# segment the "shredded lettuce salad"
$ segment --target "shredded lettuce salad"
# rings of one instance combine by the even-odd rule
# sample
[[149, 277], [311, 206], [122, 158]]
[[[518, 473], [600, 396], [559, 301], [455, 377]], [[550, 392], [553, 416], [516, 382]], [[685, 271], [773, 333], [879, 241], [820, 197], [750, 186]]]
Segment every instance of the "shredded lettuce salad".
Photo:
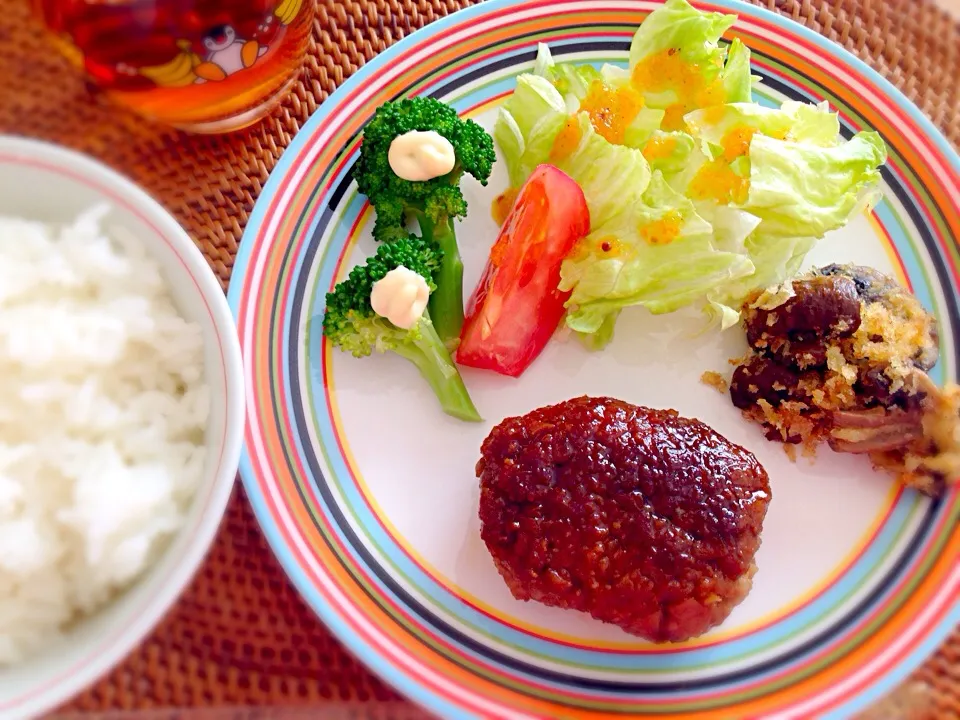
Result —
[[561, 289], [571, 291], [566, 323], [596, 348], [609, 342], [621, 309], [637, 304], [654, 313], [669, 313], [687, 306], [702, 306], [724, 329], [737, 323], [742, 302], [751, 292], [780, 284], [793, 276], [815, 242], [876, 201], [880, 166], [886, 161], [886, 147], [877, 132], [861, 132], [845, 142], [841, 137], [838, 117], [825, 106], [788, 101], [775, 109], [753, 103], [749, 49], [736, 39], [725, 45], [718, 41], [736, 20], [734, 15], [700, 12], [683, 0], [669, 0], [642, 23], [631, 43], [628, 68], [555, 63], [547, 46], [541, 44], [533, 72], [518, 76], [516, 90], [501, 109], [493, 133], [516, 189], [540, 163], [551, 162], [581, 184], [591, 213], [591, 233], [563, 264]]

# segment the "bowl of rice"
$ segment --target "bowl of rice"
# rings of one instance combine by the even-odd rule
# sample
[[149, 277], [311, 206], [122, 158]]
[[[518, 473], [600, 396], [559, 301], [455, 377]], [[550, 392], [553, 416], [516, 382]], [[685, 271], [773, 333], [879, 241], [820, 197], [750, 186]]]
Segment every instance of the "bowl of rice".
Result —
[[35, 717], [62, 704], [120, 662], [162, 618], [194, 575], [212, 542], [232, 490], [243, 438], [244, 417], [241, 354], [233, 320], [218, 280], [190, 238], [164, 209], [131, 182], [92, 159], [53, 145], [14, 137], [0, 137], [0, 718]]

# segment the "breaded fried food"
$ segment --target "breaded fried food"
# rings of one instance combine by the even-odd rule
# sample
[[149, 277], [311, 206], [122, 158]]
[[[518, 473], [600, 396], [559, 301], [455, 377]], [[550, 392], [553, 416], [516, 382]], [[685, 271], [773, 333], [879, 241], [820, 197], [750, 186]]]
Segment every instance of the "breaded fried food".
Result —
[[769, 292], [752, 297], [743, 308], [743, 325], [752, 351], [736, 368], [729, 387], [733, 404], [766, 429], [768, 439], [811, 447], [826, 441], [834, 451], [868, 455], [877, 466], [893, 472], [903, 483], [935, 496], [960, 477], [960, 389], [953, 385], [940, 390], [926, 373], [937, 363], [939, 340], [935, 319], [908, 290], [874, 269], [851, 265], [830, 265], [793, 281], [792, 292], [781, 296], [778, 303]]

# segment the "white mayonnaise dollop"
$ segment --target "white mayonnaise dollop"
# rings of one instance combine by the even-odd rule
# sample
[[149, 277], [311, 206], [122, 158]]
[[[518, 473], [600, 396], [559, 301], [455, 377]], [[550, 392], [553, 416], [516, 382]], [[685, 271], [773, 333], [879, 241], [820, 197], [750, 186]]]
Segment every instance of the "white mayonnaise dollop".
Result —
[[390, 321], [394, 325], [403, 329], [411, 329], [423, 315], [429, 299], [429, 288], [424, 278], [419, 274], [400, 265], [389, 272], [380, 280], [373, 284], [370, 300], [374, 312]]
[[454, 148], [446, 138], [434, 131], [410, 131], [395, 138], [391, 143], [388, 155], [390, 167], [400, 178], [410, 181], [425, 181], [446, 175], [453, 170], [456, 160]]

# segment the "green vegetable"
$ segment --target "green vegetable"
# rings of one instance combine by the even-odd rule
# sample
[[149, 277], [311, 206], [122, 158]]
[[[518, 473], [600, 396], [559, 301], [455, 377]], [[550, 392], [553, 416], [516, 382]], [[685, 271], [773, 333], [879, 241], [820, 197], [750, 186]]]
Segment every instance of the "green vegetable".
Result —
[[633, 37], [630, 49], [629, 63], [632, 68], [645, 58], [665, 50], [679, 50], [687, 62], [698, 64], [709, 81], [715, 79], [722, 68], [723, 51], [718, 42], [722, 36], [736, 21], [736, 16], [713, 12], [699, 12], [685, 0], [669, 0], [645, 19]]
[[886, 160], [886, 147], [880, 136], [874, 132], [861, 132], [845, 143], [832, 147], [777, 140], [759, 134], [754, 137], [749, 151], [750, 171], [749, 195], [742, 208], [762, 219], [759, 231], [766, 235], [793, 237], [800, 236], [821, 237], [827, 232], [843, 226], [875, 198], [875, 183], [881, 178], [878, 169]]
[[518, 77], [517, 90], [501, 109], [494, 135], [505, 157], [513, 186], [519, 186], [538, 165], [549, 161], [577, 181], [583, 190], [589, 207], [592, 227], [597, 227], [641, 197], [649, 181], [650, 169], [641, 152], [633, 148], [611, 144], [595, 131], [586, 112], [574, 116], [579, 125], [580, 142], [571, 154], [562, 158], [550, 158], [550, 152], [557, 135], [570, 117], [563, 109], [563, 102], [558, 92], [546, 79], [531, 74]]
[[[616, 318], [624, 307], [640, 304], [655, 313], [671, 312], [692, 304], [703, 308], [727, 327], [737, 322], [742, 302], [751, 292], [780, 284], [796, 273], [812, 246], [828, 232], [840, 228], [877, 198], [876, 184], [887, 153], [879, 135], [867, 132], [843, 141], [838, 116], [826, 106], [789, 101], [774, 109], [753, 104], [749, 49], [736, 39], [725, 46], [720, 37], [735, 23], [734, 15], [700, 12], [684, 0], [669, 0], [645, 19], [633, 38], [628, 68], [605, 65], [599, 69], [555, 62], [546, 46], [540, 48], [534, 72], [518, 76], [516, 93], [504, 103], [494, 134], [509, 168], [511, 184], [518, 188], [538, 164], [551, 161], [581, 184], [591, 213], [591, 234], [563, 265], [561, 288], [571, 292], [566, 324], [583, 335], [590, 347], [602, 347], [612, 336]], [[595, 82], [603, 82], [611, 95], [626, 87], [641, 94], [645, 105], [626, 126], [621, 145], [614, 145], [592, 128], [590, 116], [578, 109]], [[564, 153], [551, 153], [561, 130], [564, 134]], [[661, 220], [683, 221], [664, 236]], [[563, 130], [572, 117], [580, 133]], [[598, 250], [605, 240], [617, 252]], [[580, 141], [570, 152], [570, 137]]]
[[602, 81], [609, 86], [615, 88], [619, 88], [629, 84], [631, 79], [630, 69], [616, 65], [605, 63], [601, 68], [600, 72]]
[[[736, 234], [754, 270], [744, 277], [717, 287], [707, 298], [711, 311], [718, 316], [724, 329], [738, 323], [741, 301], [753, 291], [778, 285], [797, 273], [806, 255], [824, 234], [845, 226], [853, 216], [875, 201], [879, 169], [887, 157], [884, 143], [876, 133], [861, 133], [841, 144], [837, 115], [821, 107], [789, 102], [779, 110], [750, 105], [727, 106], [722, 114], [714, 108], [689, 114], [688, 124], [699, 139], [712, 146], [720, 154], [719, 144], [726, 133], [736, 127], [747, 127], [758, 131], [751, 139], [749, 153], [732, 164], [750, 181], [746, 199], [740, 204], [724, 206], [713, 203], [697, 203], [703, 215], [713, 224], [719, 247], [723, 247], [724, 220], [719, 211], [740, 213]], [[684, 174], [676, 177], [673, 185], [685, 187], [702, 163], [703, 157]], [[700, 126], [703, 116], [717, 117], [713, 124]], [[797, 140], [778, 140], [763, 133], [789, 137]], [[751, 218], [747, 225], [742, 224], [743, 218]]]
[[[557, 94], [551, 92], [543, 82], [535, 81], [535, 86], [525, 88], [519, 98], [508, 100], [505, 107], [508, 111], [507, 124], [511, 121], [510, 112], [518, 113], [522, 117], [544, 117], [537, 112], [536, 103], [546, 103], [548, 107], [544, 113], [561, 110], [557, 103], [557, 95], [561, 97], [568, 113], [579, 112], [580, 104], [595, 81], [618, 87], [629, 81], [629, 75], [616, 75], [613, 79], [609, 76], [623, 70], [606, 64], [600, 72], [590, 65], [556, 64], [547, 45], [540, 42], [533, 75], [544, 79], [552, 85]], [[659, 129], [664, 116], [663, 109], [643, 107], [626, 130], [623, 144], [629, 147], [642, 149], [647, 140]], [[555, 121], [540, 129], [538, 136], [540, 140], [538, 158], [544, 162], [559, 126]], [[518, 89], [521, 82], [529, 82], [526, 75], [518, 77]], [[524, 97], [528, 92], [533, 94]]]
[[566, 123], [568, 115], [566, 104], [560, 93], [546, 78], [531, 73], [518, 76], [516, 90], [500, 109], [493, 134], [506, 163], [511, 186], [518, 189], [537, 166], [547, 161], [557, 135]]
[[[625, 146], [642, 150], [653, 136], [661, 132], [660, 129], [665, 113], [663, 109], [645, 108], [641, 109], [634, 120], [626, 129], [623, 142]], [[680, 136], [684, 133], [675, 133]]]
[[[600, 71], [590, 65], [577, 65], [566, 63], [556, 64], [547, 45], [540, 42], [534, 68], [533, 75], [541, 77], [549, 82], [563, 98], [567, 111], [571, 113], [579, 112], [581, 102], [594, 82], [601, 82], [616, 88], [629, 82], [629, 75], [619, 68], [605, 64]], [[642, 149], [647, 140], [660, 128], [664, 115], [663, 109], [643, 107], [625, 131], [624, 146]], [[531, 108], [519, 108], [513, 107], [526, 115], [535, 111]], [[549, 102], [554, 108], [555, 99], [551, 94]], [[516, 105], [523, 105], [522, 99]]]
[[744, 249], [754, 271], [750, 274], [725, 284], [708, 294], [709, 312], [719, 319], [722, 329], [728, 329], [739, 322], [739, 308], [743, 299], [753, 291], [773, 287], [796, 275], [806, 255], [817, 242], [817, 238], [803, 237], [772, 237], [753, 232], [746, 240]]
[[394, 269], [401, 266], [420, 274], [433, 292], [437, 289], [433, 278], [443, 267], [443, 252], [425, 240], [409, 235], [379, 246], [375, 255], [364, 264], [353, 268], [346, 279], [337, 285], [326, 297], [326, 308], [323, 320], [323, 333], [334, 346], [357, 357], [365, 357], [374, 352], [394, 352], [413, 363], [430, 386], [447, 414], [467, 421], [477, 421], [481, 419], [445, 346], [438, 334], [427, 310], [417, 324], [409, 330], [399, 328], [374, 312], [370, 300], [373, 285]]
[[714, 245], [721, 251], [743, 253], [748, 251], [748, 241], [761, 222], [760, 218], [733, 206], [709, 202], [698, 201], [693, 203], [701, 217], [711, 225]]
[[723, 82], [727, 103], [750, 103], [752, 99], [752, 90], [754, 79], [750, 71], [750, 50], [738, 39], [734, 39], [729, 46], [723, 76]]
[[828, 110], [826, 104], [814, 105], [792, 101], [785, 101], [780, 108], [770, 108], [747, 102], [737, 102], [691, 112], [685, 116], [686, 125], [694, 135], [719, 150], [725, 136], [736, 128], [749, 128], [766, 136], [826, 147], [839, 145], [840, 125], [838, 116]]
[[[685, 0], [668, 0], [665, 4], [649, 15], [640, 26], [635, 34], [630, 47], [629, 64], [631, 70], [642, 61], [663, 51], [678, 52], [685, 62], [697, 66], [705, 84], [713, 83], [723, 72], [727, 49], [719, 44], [719, 39], [736, 22], [736, 16], [713, 12], [709, 13], [698, 11]], [[675, 90], [660, 94], [646, 93], [647, 104], [652, 107], [664, 107], [679, 100]], [[749, 62], [745, 73], [749, 76]], [[739, 53], [746, 51], [745, 46]]]
[[586, 95], [592, 83], [597, 80], [602, 80], [601, 72], [589, 65], [575, 65], [567, 63], [556, 64], [554, 60], [548, 46], [541, 42], [538, 46], [538, 53], [532, 74], [542, 77], [550, 82], [563, 97], [568, 108], [572, 112], [579, 108], [579, 103]]
[[[471, 120], [462, 120], [453, 108], [430, 97], [416, 97], [383, 104], [365, 128], [359, 159], [354, 171], [359, 191], [368, 197], [377, 213], [373, 234], [378, 241], [390, 242], [409, 237], [408, 221], [414, 218], [418, 221], [423, 238], [437, 244], [443, 252], [442, 264], [436, 276], [437, 290], [431, 295], [429, 309], [440, 337], [451, 346], [458, 340], [463, 321], [463, 269], [453, 222], [467, 214], [467, 205], [459, 186], [464, 172], [486, 185], [496, 157], [492, 138], [481, 126]], [[448, 175], [423, 182], [411, 182], [398, 177], [391, 169], [388, 158], [390, 145], [395, 138], [409, 131], [435, 131], [452, 143], [456, 157], [456, 165]]]
[[656, 130], [647, 141], [651, 139], [662, 142], [669, 142], [673, 148], [669, 153], [661, 157], [651, 157], [650, 162], [651, 170], [660, 170], [672, 185], [672, 178], [683, 173], [689, 168], [696, 149], [696, 140], [688, 134], [683, 132], [668, 132]]
[[650, 179], [650, 167], [640, 151], [629, 147], [611, 144], [595, 131], [587, 113], [580, 113], [575, 117], [579, 125], [580, 143], [573, 153], [563, 158], [553, 160], [554, 164], [577, 182], [583, 191], [590, 212], [591, 230], [598, 229], [628, 208], [641, 201]]
[[[630, 207], [607, 223], [592, 230], [584, 245], [585, 253], [568, 259], [561, 268], [561, 290], [572, 290], [567, 324], [578, 333], [611, 333], [610, 324], [622, 308], [639, 304], [655, 314], [671, 312], [707, 295], [713, 288], [752, 273], [753, 267], [742, 252], [722, 250], [717, 247], [712, 226], [700, 215], [690, 200], [671, 189], [659, 172], [654, 172], [649, 185], [640, 202]], [[603, 239], [615, 236], [619, 244], [610, 252], [604, 250]], [[654, 244], [669, 229], [677, 234], [665, 244]]]

